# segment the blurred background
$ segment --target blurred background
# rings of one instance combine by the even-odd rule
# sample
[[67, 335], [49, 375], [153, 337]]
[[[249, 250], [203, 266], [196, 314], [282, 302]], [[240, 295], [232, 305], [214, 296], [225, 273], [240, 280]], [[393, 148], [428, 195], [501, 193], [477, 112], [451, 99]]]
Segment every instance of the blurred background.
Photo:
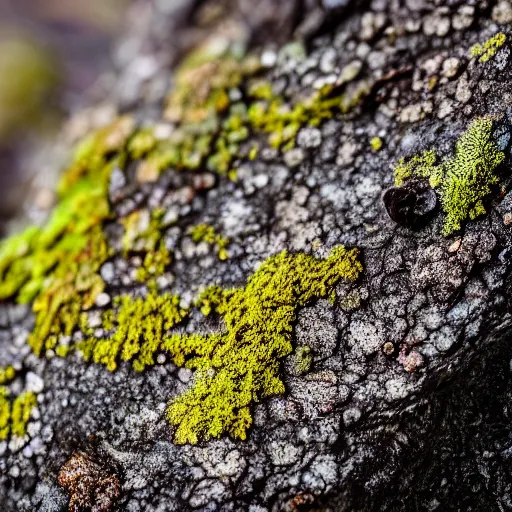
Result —
[[74, 142], [95, 127], [107, 123], [118, 113], [135, 110], [139, 117], [149, 120], [160, 115], [160, 105], [171, 84], [171, 70], [183, 53], [207, 37], [235, 38], [246, 48], [264, 45], [277, 47], [295, 36], [305, 41], [336, 20], [352, 0], [9, 0], [0, 0], [0, 204], [0, 237], [21, 227], [28, 222], [41, 222], [56, 201], [53, 191], [59, 173], [65, 165]]
[[[111, 65], [111, 54], [112, 42], [118, 35], [124, 22], [129, 0], [88, 0], [84, 2], [65, 0], [0, 0], [0, 189], [2, 196], [0, 203], [0, 233], [6, 229], [6, 222], [14, 216], [20, 204], [35, 180], [44, 178], [38, 177], [37, 152], [56, 134], [62, 120], [77, 110], [94, 101], [94, 88], [100, 77]], [[33, 200], [45, 201], [44, 194]], [[50, 183], [54, 178], [49, 175], [45, 177]], [[46, 202], [52, 202], [47, 193]]]

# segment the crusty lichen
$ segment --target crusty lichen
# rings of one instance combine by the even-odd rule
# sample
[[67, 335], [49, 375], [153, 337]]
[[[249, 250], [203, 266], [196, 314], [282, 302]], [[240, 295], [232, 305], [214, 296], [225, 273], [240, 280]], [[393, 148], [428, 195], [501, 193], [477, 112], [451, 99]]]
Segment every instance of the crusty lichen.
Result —
[[[162, 351], [168, 353], [174, 364], [197, 370], [193, 386], [170, 403], [167, 416], [170, 422], [177, 427], [175, 437], [177, 443], [195, 443], [228, 434], [235, 438], [245, 439], [247, 430], [252, 423], [251, 405], [266, 397], [284, 392], [284, 385], [279, 375], [279, 360], [292, 352], [291, 336], [298, 309], [314, 298], [325, 297], [334, 298], [334, 286], [342, 279], [356, 279], [362, 269], [357, 250], [336, 247], [324, 261], [305, 254], [291, 254], [285, 251], [266, 260], [249, 279], [245, 287], [227, 290], [215, 285], [205, 290], [196, 302], [205, 316], [215, 311], [223, 317], [226, 327], [225, 331], [211, 335], [193, 334], [169, 334], [169, 330], [179, 325], [189, 315], [189, 309], [180, 306], [179, 296], [150, 292], [144, 299], [124, 296], [117, 299], [114, 308], [103, 316], [104, 328], [110, 334], [102, 339], [95, 339], [90, 332], [88, 339], [77, 345], [87, 360], [106, 365], [109, 370], [116, 370], [119, 361], [130, 361], [137, 372], [155, 364], [154, 355]], [[300, 365], [302, 374], [311, 363], [311, 357], [304, 353]]]
[[362, 269], [356, 249], [348, 250], [337, 246], [324, 261], [305, 254], [291, 254], [285, 251], [267, 259], [249, 279], [245, 287], [220, 292], [216, 287], [213, 293], [206, 292], [209, 309], [217, 312], [224, 318], [226, 331], [209, 335], [190, 334], [172, 335], [164, 340], [163, 347], [170, 355], [175, 364], [197, 370], [193, 386], [170, 403], [167, 415], [170, 422], [176, 426], [175, 441], [180, 444], [216, 438], [225, 433], [235, 438], [245, 439], [247, 430], [252, 423], [251, 405], [263, 398], [284, 392], [284, 384], [279, 375], [279, 360], [292, 352], [292, 332], [298, 309], [313, 298], [328, 297], [334, 295], [334, 287], [340, 279], [356, 279]]
[[486, 213], [483, 201], [491, 192], [491, 187], [500, 181], [493, 171], [504, 161], [505, 155], [497, 147], [491, 136], [493, 124], [492, 120], [488, 118], [481, 118], [473, 121], [468, 128], [457, 141], [455, 155], [436, 164], [437, 158], [435, 151], [431, 150], [415, 156], [408, 160], [400, 159], [395, 169], [395, 184], [400, 185], [412, 177], [427, 178], [431, 186], [438, 190], [442, 207], [446, 215], [442, 234], [449, 235], [459, 230], [466, 219], [474, 219], [478, 216]]
[[503, 32], [499, 32], [487, 40], [483, 44], [477, 43], [471, 47], [470, 52], [470, 57], [479, 57], [479, 61], [483, 63], [487, 62], [496, 54], [499, 49], [506, 41], [506, 36]]
[[[209, 68], [224, 71], [212, 75], [204, 96], [183, 96], [179, 90], [169, 100], [166, 116], [174, 119], [175, 128], [168, 138], [159, 138], [151, 127], [136, 129], [132, 118], [121, 117], [88, 137], [78, 148], [73, 162], [59, 183], [59, 203], [46, 226], [31, 228], [0, 246], [0, 299], [14, 298], [23, 302], [33, 302], [35, 325], [28, 341], [37, 356], [52, 351], [62, 357], [75, 347], [88, 359], [114, 370], [121, 361], [131, 362], [135, 370], [140, 371], [153, 364], [156, 352], [167, 352], [175, 364], [197, 370], [193, 386], [169, 405], [168, 419], [176, 428], [175, 441], [181, 443], [212, 439], [224, 433], [243, 440], [252, 421], [250, 405], [268, 396], [283, 392], [284, 385], [279, 376], [280, 359], [291, 352], [291, 335], [298, 308], [315, 297], [335, 298], [334, 286], [341, 279], [355, 279], [361, 270], [356, 251], [337, 247], [324, 261], [305, 254], [282, 253], [266, 260], [243, 288], [225, 290], [217, 286], [206, 290], [196, 303], [204, 314], [219, 313], [225, 321], [225, 331], [207, 336], [200, 334], [169, 334], [171, 329], [181, 324], [190, 312], [175, 294], [157, 294], [155, 278], [171, 264], [171, 255], [163, 243], [163, 211], [137, 211], [118, 221], [126, 228], [121, 244], [124, 257], [139, 256], [142, 262], [135, 275], [147, 285], [143, 295], [114, 297], [112, 308], [102, 311], [104, 338], [97, 339], [89, 325], [87, 313], [106, 286], [100, 274], [100, 267], [116, 253], [108, 243], [102, 227], [111, 217], [108, 193], [111, 171], [135, 162], [139, 181], [152, 181], [167, 167], [192, 170], [203, 166], [233, 178], [234, 163], [242, 158], [255, 158], [254, 144], [244, 144], [251, 132], [267, 133], [272, 146], [286, 150], [294, 145], [297, 132], [304, 125], [317, 125], [337, 112], [348, 112], [369, 92], [367, 83], [349, 84], [343, 94], [329, 85], [307, 99], [290, 103], [275, 95], [268, 84], [252, 87], [249, 81], [258, 68], [248, 60], [242, 65], [230, 55], [223, 63]], [[227, 259], [227, 240], [208, 225], [198, 225], [189, 233], [196, 242], [202, 240], [216, 245], [220, 259]], [[16, 432], [21, 432], [29, 398], [16, 405]], [[233, 100], [229, 93], [235, 87], [241, 87], [245, 101]], [[14, 403], [8, 412], [9, 419], [14, 413]]]
[[297, 347], [293, 354], [291, 355], [291, 359], [293, 371], [295, 375], [302, 375], [310, 371], [313, 361], [313, 357], [309, 346], [306, 345]]
[[402, 156], [394, 168], [394, 174], [395, 186], [402, 186], [406, 180], [414, 176], [432, 179], [431, 186], [435, 187], [439, 185], [439, 166], [436, 165], [437, 157], [435, 150], [429, 150], [414, 156], [407, 160]]
[[383, 146], [383, 140], [379, 137], [373, 137], [370, 141], [370, 145], [371, 147], [374, 152], [377, 152], [381, 150]]
[[34, 392], [26, 392], [21, 394], [11, 401], [8, 396], [8, 390], [4, 387], [0, 387], [0, 440], [5, 440], [9, 438], [9, 435], [17, 437], [25, 437], [27, 426], [32, 410], [37, 404], [37, 398]]
[[181, 322], [188, 313], [188, 309], [180, 307], [180, 300], [178, 296], [166, 294], [160, 296], [151, 291], [145, 298], [136, 298], [126, 295], [119, 297], [116, 301], [115, 308], [104, 315], [104, 327], [114, 334], [101, 339], [97, 339], [91, 336], [84, 342], [79, 343], [78, 348], [85, 356], [87, 360], [106, 365], [109, 370], [115, 370], [119, 361], [132, 361], [133, 366], [136, 371], [142, 371], [146, 366], [154, 364], [154, 354], [161, 349], [164, 334], [170, 329]]
[[218, 256], [220, 260], [226, 260], [228, 256], [227, 248], [229, 244], [229, 239], [226, 237], [217, 233], [214, 226], [206, 224], [199, 224], [191, 227], [189, 230], [190, 235], [195, 243], [204, 242], [215, 246]]

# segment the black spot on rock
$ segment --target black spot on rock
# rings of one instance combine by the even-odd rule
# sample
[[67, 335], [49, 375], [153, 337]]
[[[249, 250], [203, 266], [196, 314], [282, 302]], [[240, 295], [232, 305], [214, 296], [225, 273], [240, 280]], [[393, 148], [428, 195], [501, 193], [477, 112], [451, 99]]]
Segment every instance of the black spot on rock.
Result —
[[383, 199], [386, 209], [391, 219], [399, 225], [412, 229], [418, 229], [427, 223], [437, 207], [437, 197], [433, 189], [426, 182], [415, 180], [407, 183], [401, 187], [392, 187], [384, 192]]

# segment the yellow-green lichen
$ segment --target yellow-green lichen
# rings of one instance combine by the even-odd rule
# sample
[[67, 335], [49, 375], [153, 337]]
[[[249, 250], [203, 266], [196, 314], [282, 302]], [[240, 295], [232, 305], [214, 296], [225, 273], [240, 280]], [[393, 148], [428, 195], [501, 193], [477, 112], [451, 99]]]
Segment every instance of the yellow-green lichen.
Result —
[[428, 150], [407, 160], [403, 157], [400, 158], [394, 169], [395, 186], [399, 186], [403, 185], [405, 181], [413, 176], [428, 178], [432, 180], [430, 184], [433, 188], [439, 185], [440, 174], [437, 170], [441, 169], [436, 165], [437, 157], [435, 150]]
[[16, 375], [16, 371], [13, 366], [8, 366], [4, 368], [0, 368], [0, 385], [3, 385], [13, 380]]
[[302, 375], [310, 371], [313, 360], [310, 346], [303, 346], [297, 347], [293, 354], [291, 355], [294, 374], [297, 375]]
[[34, 392], [27, 392], [23, 393], [11, 401], [8, 396], [8, 390], [3, 387], [0, 390], [0, 440], [4, 440], [8, 439], [9, 435], [17, 437], [25, 437], [27, 426], [32, 410], [37, 404], [37, 398]]
[[337, 282], [342, 279], [356, 279], [362, 267], [357, 259], [358, 251], [336, 247], [324, 261], [305, 254], [290, 254], [285, 251], [266, 260], [249, 279], [245, 287], [226, 291], [221, 294], [218, 288], [210, 296], [208, 307], [221, 315], [226, 325], [225, 331], [208, 335], [190, 334], [172, 335], [164, 339], [163, 347], [171, 356], [174, 363], [197, 371], [191, 388], [171, 402], [167, 415], [170, 422], [177, 427], [175, 437], [177, 443], [192, 443], [218, 437], [225, 433], [235, 438], [245, 439], [247, 430], [252, 423], [251, 405], [266, 397], [284, 392], [284, 385], [279, 375], [279, 360], [292, 352], [292, 332], [298, 309], [312, 299], [331, 295]]
[[383, 146], [383, 142], [381, 138], [379, 137], [373, 137], [370, 141], [370, 145], [373, 151], [376, 152], [380, 151], [381, 150]]
[[138, 210], [132, 213], [120, 221], [125, 229], [125, 231], [122, 241], [123, 248], [126, 256], [138, 252], [143, 258], [142, 265], [137, 269], [136, 278], [138, 281], [153, 285], [156, 277], [162, 275], [171, 262], [171, 252], [166, 248], [163, 236], [163, 232], [166, 227], [163, 222], [165, 210], [157, 209], [151, 212], [147, 210]]
[[482, 44], [481, 43], [477, 43], [471, 47], [470, 52], [470, 57], [479, 57], [480, 62], [484, 63], [490, 60], [496, 53], [499, 49], [506, 41], [506, 36], [503, 32], [499, 32], [490, 38]]
[[25, 436], [28, 421], [32, 410], [37, 404], [37, 399], [35, 393], [31, 392], [26, 392], [16, 397], [12, 405], [11, 414], [11, 435], [19, 437]]
[[127, 115], [116, 119], [109, 124], [97, 130], [82, 140], [76, 149], [73, 161], [61, 178], [58, 189], [61, 197], [65, 197], [79, 180], [87, 178], [97, 186], [101, 186], [106, 192], [111, 172], [116, 167], [123, 168], [126, 161], [126, 144], [134, 133], [135, 125], [134, 120]]
[[400, 185], [410, 178], [415, 176], [428, 179], [431, 186], [438, 190], [442, 207], [446, 215], [443, 230], [444, 235], [449, 235], [461, 228], [462, 222], [468, 219], [473, 219], [486, 212], [483, 201], [491, 192], [491, 187], [499, 182], [498, 178], [494, 173], [497, 166], [503, 162], [505, 155], [498, 149], [491, 136], [493, 123], [491, 119], [481, 118], [473, 121], [465, 133], [461, 135], [456, 144], [455, 155], [436, 164], [436, 153], [432, 150], [416, 156], [407, 161], [400, 159], [395, 169], [395, 184]]
[[188, 313], [187, 309], [180, 307], [179, 297], [167, 294], [161, 295], [151, 292], [144, 298], [134, 298], [130, 296], [122, 296], [116, 299], [115, 309], [104, 315], [104, 326], [116, 330], [110, 337], [102, 339], [89, 338], [77, 346], [87, 359], [106, 366], [111, 371], [116, 369], [119, 361], [132, 361], [133, 366], [136, 371], [142, 371], [146, 366], [154, 364], [154, 354], [161, 349], [164, 333], [182, 321]]
[[213, 226], [206, 224], [200, 224], [193, 226], [189, 229], [189, 233], [195, 243], [204, 242], [215, 246], [220, 260], [226, 260], [228, 257], [227, 248], [229, 244], [229, 240], [228, 238], [217, 233]]
[[[142, 264], [136, 276], [150, 285], [146, 297], [120, 296], [101, 314], [105, 338], [95, 339], [86, 314], [106, 286], [99, 274], [101, 266], [114, 254], [102, 229], [111, 216], [108, 195], [111, 170], [137, 160], [137, 179], [150, 182], [169, 166], [179, 169], [207, 168], [234, 178], [234, 165], [242, 158], [255, 158], [258, 145], [246, 143], [250, 133], [265, 133], [271, 146], [285, 150], [293, 147], [298, 130], [305, 125], [316, 126], [336, 113], [346, 113], [359, 103], [370, 87], [364, 82], [345, 85], [342, 93], [330, 86], [294, 102], [275, 95], [265, 82], [251, 88], [250, 81], [260, 68], [254, 61], [227, 54], [218, 62], [187, 62], [178, 74], [178, 87], [168, 100], [166, 117], [175, 123], [167, 138], [157, 138], [151, 127], [136, 130], [132, 118], [122, 117], [88, 137], [79, 145], [72, 164], [59, 182], [59, 203], [44, 227], [34, 227], [0, 244], [0, 299], [16, 298], [20, 302], [33, 302], [36, 323], [28, 341], [37, 356], [51, 350], [62, 357], [75, 347], [88, 359], [114, 370], [121, 361], [130, 361], [137, 372], [154, 363], [156, 352], [167, 352], [175, 364], [196, 370], [193, 387], [170, 403], [167, 418], [176, 428], [175, 441], [193, 443], [226, 434], [243, 439], [252, 422], [251, 405], [270, 395], [284, 392], [284, 386], [279, 376], [280, 359], [292, 352], [291, 335], [298, 308], [315, 297], [335, 298], [334, 286], [341, 278], [355, 279], [361, 270], [356, 250], [334, 249], [325, 261], [303, 254], [282, 253], [266, 260], [243, 288], [224, 290], [219, 287], [208, 288], [196, 302], [205, 315], [215, 312], [222, 316], [226, 329], [216, 334], [172, 334], [168, 331], [180, 324], [190, 312], [175, 295], [157, 295], [153, 279], [167, 269], [171, 255], [162, 242], [163, 212], [135, 212], [119, 222], [126, 228], [122, 243], [125, 256], [142, 256]], [[16, 402], [0, 405], [0, 431], [22, 433], [34, 399], [25, 395]], [[220, 260], [227, 258], [228, 240], [214, 231], [213, 226], [199, 225], [191, 229], [191, 238], [216, 245]], [[81, 332], [85, 340], [74, 346], [76, 332]], [[191, 95], [190, 83], [201, 85]]]

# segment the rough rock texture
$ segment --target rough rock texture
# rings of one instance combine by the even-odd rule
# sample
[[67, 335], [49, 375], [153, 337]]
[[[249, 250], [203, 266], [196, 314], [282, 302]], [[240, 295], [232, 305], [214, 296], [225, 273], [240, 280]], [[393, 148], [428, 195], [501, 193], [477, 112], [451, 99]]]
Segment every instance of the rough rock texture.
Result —
[[[25, 341], [34, 326], [30, 308], [6, 301], [0, 308], [0, 364], [19, 370], [9, 390], [15, 395], [25, 389], [39, 394], [24, 437], [0, 442], [0, 501], [6, 510], [55, 512], [67, 509], [70, 496], [75, 510], [176, 511], [423, 510], [512, 510], [510, 379], [512, 361], [510, 300], [512, 199], [508, 196], [512, 160], [507, 152], [499, 170], [500, 182], [485, 199], [485, 212], [449, 236], [442, 235], [445, 213], [439, 208], [414, 231], [391, 220], [381, 196], [393, 183], [393, 168], [398, 160], [434, 148], [441, 158], [453, 156], [457, 140], [475, 118], [490, 115], [498, 124], [512, 101], [511, 49], [507, 24], [512, 21], [510, 1], [479, 1], [375, 0], [371, 2], [327, 2], [307, 12], [299, 27], [313, 26], [306, 53], [257, 49], [267, 68], [266, 77], [285, 97], [297, 97], [335, 81], [367, 80], [370, 92], [353, 112], [298, 130], [295, 147], [284, 153], [266, 145], [255, 158], [241, 162], [235, 181], [205, 173], [166, 170], [158, 180], [141, 184], [114, 171], [109, 182], [113, 212], [120, 218], [135, 210], [162, 208], [175, 223], [165, 231], [165, 245], [174, 252], [172, 262], [158, 282], [158, 290], [180, 294], [183, 303], [192, 302], [203, 287], [216, 283], [225, 287], [242, 286], [266, 258], [284, 249], [325, 257], [335, 245], [360, 248], [363, 271], [358, 281], [339, 283], [335, 302], [320, 298], [300, 309], [293, 333], [294, 352], [280, 365], [286, 393], [263, 399], [252, 408], [254, 423], [245, 441], [225, 436], [195, 445], [173, 444], [173, 429], [164, 416], [167, 402], [192, 384], [192, 371], [174, 366], [163, 354], [156, 365], [138, 374], [125, 362], [113, 373], [73, 352], [66, 357], [36, 357]], [[114, 295], [142, 292], [133, 275], [137, 262], [119, 255], [100, 268], [107, 287], [88, 316], [91, 327], [100, 328], [99, 314]], [[218, 260], [214, 244], [192, 242], [187, 230], [199, 222], [209, 224], [230, 240], [227, 260]], [[470, 48], [501, 31], [508, 40], [486, 61], [469, 57]], [[184, 330], [207, 333], [220, 329], [217, 321], [192, 316]], [[121, 239], [113, 219], [104, 228], [113, 246]], [[146, 80], [145, 92], [168, 72], [160, 70]], [[325, 10], [333, 7], [338, 15], [325, 24]], [[85, 475], [80, 487], [73, 470]], [[135, 115], [149, 115], [145, 105]], [[57, 481], [73, 482], [62, 488]]]

